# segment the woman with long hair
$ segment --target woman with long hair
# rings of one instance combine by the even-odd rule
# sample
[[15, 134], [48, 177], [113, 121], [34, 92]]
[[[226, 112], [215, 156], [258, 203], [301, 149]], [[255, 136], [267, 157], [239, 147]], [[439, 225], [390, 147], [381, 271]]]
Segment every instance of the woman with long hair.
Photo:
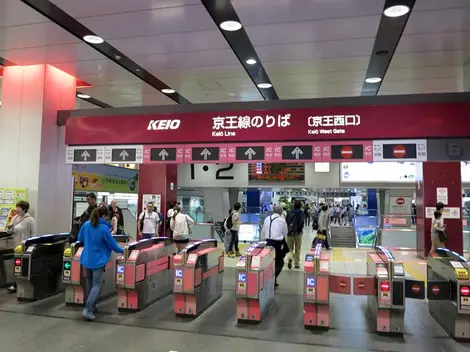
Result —
[[173, 232], [173, 239], [177, 247], [178, 252], [185, 247], [189, 242], [189, 237], [191, 233], [191, 229], [194, 224], [194, 220], [189, 216], [182, 213], [179, 206], [175, 206], [173, 214], [170, 221], [170, 227]]
[[124, 249], [119, 246], [111, 234], [109, 224], [105, 219], [108, 217], [108, 210], [106, 206], [100, 206], [92, 211], [90, 219], [83, 224], [78, 236], [78, 240], [84, 247], [80, 260], [81, 265], [86, 269], [87, 287], [87, 302], [81, 316], [90, 321], [95, 320], [95, 314], [97, 310], [96, 303], [102, 284], [102, 274], [111, 256], [111, 251], [118, 253], [123, 253]]

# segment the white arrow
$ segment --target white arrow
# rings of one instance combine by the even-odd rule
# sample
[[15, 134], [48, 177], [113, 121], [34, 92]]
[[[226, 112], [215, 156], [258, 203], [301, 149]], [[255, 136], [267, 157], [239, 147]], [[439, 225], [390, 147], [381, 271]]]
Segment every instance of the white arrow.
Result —
[[297, 159], [299, 159], [299, 156], [303, 154], [303, 151], [298, 147], [296, 147], [291, 153], [291, 154], [296, 156], [294, 157]]
[[81, 154], [81, 158], [82, 157], [84, 161], [88, 161], [87, 160], [90, 156], [89, 152], [86, 150]]
[[207, 160], [207, 157], [211, 155], [211, 152], [206, 148], [199, 154], [204, 157], [204, 160]]
[[256, 153], [251, 147], [249, 149], [245, 151], [245, 155], [247, 155], [249, 160], [252, 160], [252, 157], [257, 154]]
[[127, 151], [126, 150], [122, 150], [120, 154], [119, 155], [124, 162], [129, 155]]
[[164, 149], [162, 149], [159, 153], [158, 155], [160, 156], [162, 160], [166, 160], [166, 157], [170, 154]]

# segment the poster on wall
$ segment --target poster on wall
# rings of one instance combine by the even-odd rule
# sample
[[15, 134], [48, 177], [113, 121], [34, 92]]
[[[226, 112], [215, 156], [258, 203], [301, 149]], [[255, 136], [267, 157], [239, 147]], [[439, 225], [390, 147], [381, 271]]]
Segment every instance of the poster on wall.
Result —
[[27, 189], [16, 189], [0, 188], [0, 230], [4, 230], [6, 226], [7, 226], [11, 219], [15, 214], [16, 205], [19, 201], [23, 200], [27, 200]]
[[152, 202], [157, 213], [160, 213], [161, 211], [161, 195], [159, 194], [143, 194], [142, 199], [142, 210], [145, 210], [149, 202]]
[[72, 166], [72, 175], [74, 178], [74, 191], [101, 192], [126, 193], [138, 193], [138, 171], [124, 168], [107, 165], [79, 165], [81, 164]]
[[355, 183], [378, 182], [382, 183], [386, 182], [395, 183], [414, 183], [416, 179], [416, 163], [412, 162], [391, 162], [387, 163], [379, 162], [365, 162], [347, 163], [341, 163], [341, 182], [348, 183]]
[[411, 215], [412, 211], [411, 209], [412, 205], [412, 201], [411, 197], [395, 196], [391, 196], [390, 198], [389, 209], [389, 214]]

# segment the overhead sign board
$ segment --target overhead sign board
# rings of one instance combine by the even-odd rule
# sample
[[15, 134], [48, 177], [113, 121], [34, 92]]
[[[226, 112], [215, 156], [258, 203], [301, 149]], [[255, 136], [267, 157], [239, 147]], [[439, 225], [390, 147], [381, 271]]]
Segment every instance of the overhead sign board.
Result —
[[274, 147], [274, 161], [277, 162], [322, 162], [321, 149], [321, 142], [313, 143], [300, 143], [281, 143]]
[[143, 145], [118, 145], [116, 146], [105, 146], [105, 155], [104, 159], [105, 163], [121, 163], [119, 164], [135, 163], [139, 164], [143, 162]]
[[94, 116], [90, 119], [87, 115], [68, 119], [66, 125], [66, 145], [93, 145], [98, 141], [106, 145], [120, 144], [213, 143], [246, 143], [250, 141], [265, 142], [296, 141], [310, 142], [318, 141], [359, 140], [372, 140], [378, 136], [384, 139], [400, 139], [439, 138], [443, 136], [462, 137], [467, 138], [470, 134], [470, 103], [437, 103], [429, 104], [354, 106], [259, 110], [179, 113], [172, 116], [151, 114], [143, 115]]
[[144, 145], [144, 163], [162, 163], [169, 164], [184, 163], [184, 145]]
[[261, 144], [252, 143], [248, 144], [232, 144], [227, 146], [228, 154], [228, 163], [253, 162], [262, 162], [269, 163], [273, 161], [273, 155], [274, 149], [273, 145], [269, 144]]
[[339, 161], [362, 162], [371, 162], [373, 159], [373, 141], [356, 141], [354, 142], [334, 142], [330, 143], [326, 142], [322, 143], [322, 161], [325, 162]]
[[75, 147], [67, 147], [66, 154], [66, 164], [101, 164], [105, 163], [104, 157], [105, 151], [104, 153], [105, 147], [103, 146], [79, 146]]
[[426, 140], [422, 140], [384, 140], [374, 141], [373, 150], [374, 148], [373, 157], [374, 161], [427, 161], [427, 149]]
[[444, 139], [427, 139], [427, 161], [470, 161], [470, 139], [452, 139], [446, 138]]
[[185, 145], [184, 162], [187, 163], [226, 163], [228, 158], [227, 151], [227, 144], [208, 144], [204, 145]]

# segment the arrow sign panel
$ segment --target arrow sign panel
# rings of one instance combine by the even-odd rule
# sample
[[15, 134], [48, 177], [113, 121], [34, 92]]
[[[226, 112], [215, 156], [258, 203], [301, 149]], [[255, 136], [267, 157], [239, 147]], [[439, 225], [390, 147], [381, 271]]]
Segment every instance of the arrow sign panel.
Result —
[[144, 145], [144, 163], [159, 163], [176, 164], [184, 162], [184, 145]]
[[105, 163], [118, 163], [122, 164], [133, 163], [143, 163], [143, 145], [128, 145], [130, 146], [122, 145], [117, 145], [115, 146], [105, 146]]
[[312, 145], [294, 145], [290, 146], [282, 146], [282, 159], [285, 160], [312, 160], [313, 154], [313, 149]]
[[392, 140], [390, 141], [374, 141], [374, 161], [427, 161], [427, 145], [426, 140]]
[[269, 163], [273, 161], [273, 157], [274, 147], [272, 144], [251, 143], [249, 144], [228, 144], [228, 163], [241, 163], [253, 161], [254, 162], [260, 162]]
[[206, 163], [217, 162], [215, 163], [223, 162], [227, 162], [227, 144], [209, 144], [207, 145], [186, 145], [185, 150], [184, 159], [185, 163]]
[[256, 147], [252, 146], [254, 147], [236, 147], [236, 160], [256, 160], [256, 161], [260, 160], [264, 160], [265, 156], [265, 148], [260, 146]]
[[371, 162], [373, 159], [373, 145], [372, 141], [359, 141], [350, 143], [344, 142], [334, 142], [332, 143], [324, 142], [322, 146], [322, 160], [325, 162], [340, 161], [363, 162]]
[[66, 158], [66, 164], [95, 164], [104, 163], [104, 147], [100, 146], [77, 146], [75, 147], [67, 147]]

